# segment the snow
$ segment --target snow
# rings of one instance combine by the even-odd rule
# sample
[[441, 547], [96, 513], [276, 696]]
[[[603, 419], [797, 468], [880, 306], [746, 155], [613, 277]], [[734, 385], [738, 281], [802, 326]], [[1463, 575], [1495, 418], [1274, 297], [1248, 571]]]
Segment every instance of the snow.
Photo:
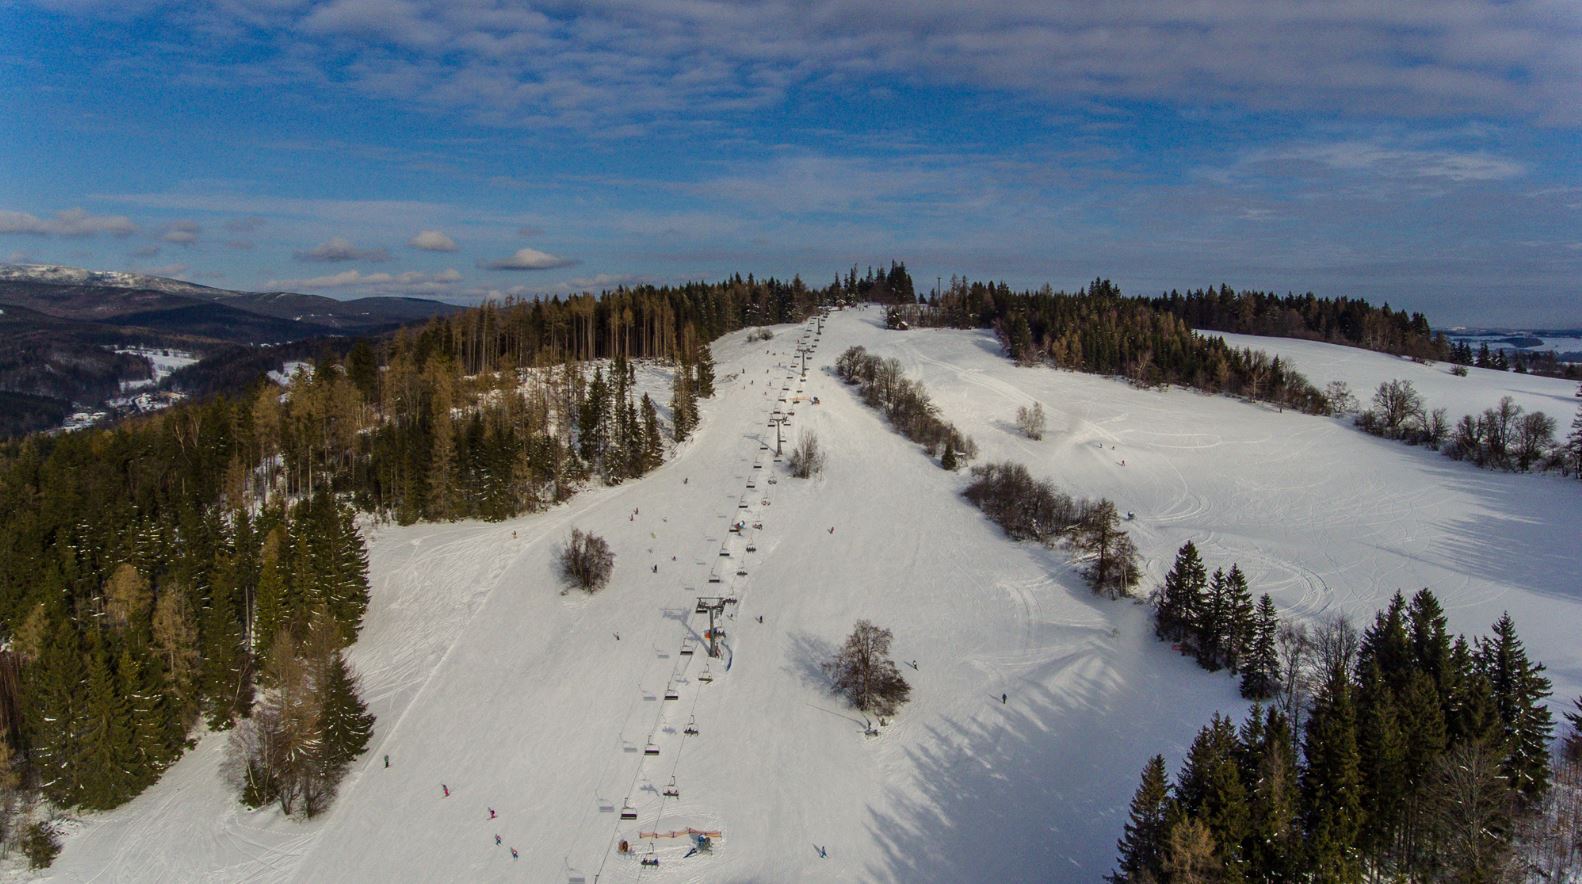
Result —
[[0, 263], [0, 281], [23, 281], [65, 285], [93, 285], [117, 288], [142, 289], [178, 294], [213, 295], [217, 290], [209, 287], [170, 278], [116, 271], [96, 271], [59, 265], [41, 264], [18, 264]]
[[1508, 395], [1525, 409], [1547, 412], [1564, 429], [1582, 401], [1576, 397], [1577, 382], [1506, 371], [1469, 367], [1467, 377], [1453, 376], [1449, 362], [1421, 363], [1402, 357], [1309, 341], [1214, 333], [1235, 347], [1260, 349], [1291, 363], [1321, 390], [1331, 380], [1345, 381], [1365, 409], [1379, 383], [1394, 379], [1408, 380], [1423, 397], [1427, 408], [1445, 407], [1450, 422], [1465, 414], [1476, 414], [1496, 405], [1501, 397]]
[[158, 385], [175, 370], [195, 363], [199, 360], [193, 353], [167, 348], [127, 347], [114, 349], [118, 353], [136, 355], [148, 362], [152, 371], [152, 377], [146, 379], [126, 380], [120, 381], [120, 389], [124, 392]]
[[298, 372], [306, 370], [312, 371], [312, 363], [305, 361], [285, 361], [280, 369], [266, 372], [266, 376], [275, 383], [282, 386], [288, 386], [293, 378]]
[[[801, 880], [1095, 880], [1107, 871], [1143, 761], [1163, 750], [1172, 768], [1212, 711], [1244, 712], [1230, 677], [1205, 673], [1152, 637], [1145, 605], [1096, 599], [1058, 554], [1010, 542], [958, 495], [967, 478], [940, 470], [832, 377], [832, 361], [852, 343], [901, 359], [988, 458], [1014, 457], [1073, 493], [1114, 498], [1158, 580], [1180, 542], [1196, 540], [1211, 564], [1236, 562], [1291, 615], [1370, 614], [1394, 591], [1433, 586], [1457, 630], [1480, 631], [1509, 608], [1532, 654], [1548, 663], [1560, 698], [1582, 692], [1581, 591], [1573, 584], [1582, 501], [1574, 481], [1479, 471], [1425, 451], [1368, 437], [1344, 423], [1183, 391], [1140, 391], [1106, 378], [1011, 364], [986, 332], [884, 331], [871, 308], [831, 315], [804, 383], [788, 379], [798, 329], [778, 327], [773, 342], [746, 344], [744, 330], [716, 343], [719, 397], [702, 403], [703, 426], [674, 460], [643, 480], [585, 493], [553, 511], [512, 520], [371, 529], [372, 605], [352, 657], [378, 721], [370, 753], [351, 771], [329, 813], [307, 824], [241, 808], [220, 780], [223, 735], [208, 736], [144, 795], [119, 810], [85, 819], [48, 875], [54, 880], [466, 881]], [[891, 628], [914, 698], [877, 738], [864, 738], [865, 720], [826, 692], [818, 666], [861, 617]], [[1432, 403], [1451, 405], [1454, 386], [1480, 409], [1517, 380], [1480, 371], [1429, 390], [1430, 369], [1355, 350], [1246, 338], [1287, 351], [1316, 384], [1343, 374], [1358, 393], [1409, 370]], [[606, 536], [618, 556], [612, 585], [594, 596], [561, 595], [552, 574], [553, 553], [573, 525]], [[824, 476], [796, 481], [760, 447], [779, 396], [818, 395], [822, 405], [796, 404], [789, 435], [812, 428], [831, 455]], [[676, 653], [702, 630], [697, 595], [736, 596], [728, 661]], [[658, 841], [659, 868], [640, 867], [640, 830], [719, 829], [714, 855], [686, 858], [682, 839]], [[1051, 429], [1040, 443], [1015, 435], [1015, 406], [1042, 401]], [[739, 536], [726, 530], [738, 518], [764, 527]], [[674, 775], [680, 799], [659, 794]], [[629, 800], [638, 821], [617, 819]]]

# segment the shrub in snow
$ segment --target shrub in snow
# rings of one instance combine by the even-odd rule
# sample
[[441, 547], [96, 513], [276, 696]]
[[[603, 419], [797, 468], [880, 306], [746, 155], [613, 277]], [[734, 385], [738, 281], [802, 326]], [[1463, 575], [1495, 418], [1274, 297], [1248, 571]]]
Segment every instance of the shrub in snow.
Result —
[[769, 329], [760, 327], [749, 333], [746, 340], [750, 343], [771, 340], [774, 336], [773, 332]]
[[613, 570], [614, 555], [604, 538], [574, 528], [569, 539], [559, 554], [559, 565], [562, 579], [568, 588], [575, 587], [591, 593], [606, 585]]
[[59, 853], [60, 847], [50, 824], [43, 822], [34, 822], [25, 828], [21, 841], [21, 846], [29, 861], [29, 868], [35, 870], [48, 868]]
[[1031, 407], [1023, 406], [1019, 407], [1016, 414], [1016, 423], [1019, 430], [1028, 438], [1034, 440], [1040, 440], [1044, 433], [1046, 426], [1045, 414], [1040, 403], [1035, 402]]
[[820, 447], [815, 433], [803, 431], [800, 436], [788, 459], [788, 465], [793, 476], [800, 478], [809, 478], [822, 472], [825, 465], [826, 455]]
[[890, 630], [879, 627], [866, 620], [859, 620], [842, 648], [822, 667], [831, 680], [833, 689], [844, 696], [859, 710], [882, 716], [890, 715], [909, 698], [910, 688], [889, 656], [893, 636]]

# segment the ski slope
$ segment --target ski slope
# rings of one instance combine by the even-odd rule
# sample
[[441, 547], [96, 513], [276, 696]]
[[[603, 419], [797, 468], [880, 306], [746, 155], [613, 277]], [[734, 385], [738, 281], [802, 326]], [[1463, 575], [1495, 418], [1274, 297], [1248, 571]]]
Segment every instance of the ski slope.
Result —
[[[1157, 579], [1182, 541], [1196, 540], [1211, 563], [1237, 562], [1293, 616], [1372, 613], [1394, 590], [1433, 586], [1458, 630], [1479, 631], [1509, 607], [1532, 653], [1549, 663], [1559, 698], [1582, 692], [1576, 624], [1582, 623], [1582, 590], [1574, 584], [1582, 500], [1575, 482], [1477, 471], [1437, 455], [1365, 436], [1345, 424], [1183, 391], [1139, 391], [1105, 378], [1012, 366], [986, 332], [884, 331], [872, 309], [832, 314], [801, 379], [792, 349], [808, 327], [779, 327], [773, 341], [748, 345], [742, 332], [715, 343], [718, 397], [702, 404], [703, 425], [667, 465], [640, 481], [585, 493], [558, 509], [509, 521], [371, 529], [372, 606], [352, 657], [377, 720], [371, 751], [350, 773], [329, 813], [307, 824], [240, 807], [221, 782], [224, 735], [211, 735], [135, 802], [80, 822], [48, 878], [63, 881], [978, 881], [1095, 880], [1110, 869], [1127, 802], [1146, 757], [1165, 750], [1172, 767], [1213, 710], [1243, 714], [1232, 679], [1203, 672], [1153, 639], [1145, 606], [1094, 598], [1058, 554], [1011, 543], [958, 495], [967, 478], [940, 470], [832, 377], [833, 359], [853, 343], [901, 359], [989, 458], [1013, 457], [1074, 493], [1115, 498]], [[874, 739], [863, 736], [867, 721], [828, 693], [818, 667], [861, 617], [891, 628], [913, 699]], [[607, 537], [618, 557], [611, 586], [595, 595], [561, 594], [552, 572], [553, 552], [574, 525]], [[798, 396], [786, 440], [812, 429], [831, 454], [823, 476], [796, 481], [773, 460], [770, 410]], [[733, 596], [722, 659], [679, 653], [699, 644], [707, 619], [693, 610], [698, 596]], [[1020, 438], [1010, 424], [1016, 406], [1038, 399], [1050, 414], [1051, 432], [1039, 443]], [[687, 840], [640, 836], [690, 828], [718, 832], [712, 855], [687, 857]], [[1386, 357], [1328, 347], [1359, 378], [1397, 367]], [[1316, 384], [1330, 379], [1294, 356]]]

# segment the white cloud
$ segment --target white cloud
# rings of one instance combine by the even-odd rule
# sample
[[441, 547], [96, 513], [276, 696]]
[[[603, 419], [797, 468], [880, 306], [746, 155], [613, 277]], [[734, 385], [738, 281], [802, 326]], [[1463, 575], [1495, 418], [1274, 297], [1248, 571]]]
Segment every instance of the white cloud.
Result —
[[382, 248], [365, 249], [359, 248], [344, 237], [336, 236], [310, 250], [293, 252], [294, 257], [299, 261], [320, 262], [344, 262], [358, 260], [380, 262], [390, 260], [389, 252]]
[[317, 277], [298, 279], [279, 279], [267, 281], [266, 286], [271, 289], [333, 289], [352, 288], [392, 290], [411, 292], [445, 291], [464, 278], [457, 270], [450, 268], [436, 273], [413, 271], [398, 273], [381, 272], [366, 274], [354, 269]]
[[505, 258], [487, 262], [480, 262], [480, 266], [492, 270], [546, 270], [573, 266], [580, 262], [574, 259], [565, 259], [545, 252], [530, 248], [522, 248]]
[[90, 236], [102, 233], [125, 237], [137, 231], [137, 227], [127, 216], [113, 215], [92, 215], [79, 207], [58, 212], [51, 218], [41, 218], [30, 213], [0, 210], [0, 234], [20, 234], [44, 236]]
[[195, 222], [188, 220], [181, 220], [168, 223], [164, 227], [160, 239], [165, 242], [187, 245], [196, 242], [201, 232], [201, 227]]
[[425, 230], [420, 232], [411, 239], [408, 244], [412, 248], [429, 251], [446, 252], [453, 252], [459, 250], [456, 242], [449, 236], [438, 230]]

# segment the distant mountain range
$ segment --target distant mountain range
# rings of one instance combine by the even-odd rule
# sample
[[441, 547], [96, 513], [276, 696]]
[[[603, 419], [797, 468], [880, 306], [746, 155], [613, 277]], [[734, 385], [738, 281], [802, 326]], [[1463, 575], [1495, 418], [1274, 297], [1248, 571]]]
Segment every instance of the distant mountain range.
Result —
[[368, 297], [342, 301], [322, 296], [285, 292], [254, 293], [225, 290], [167, 278], [48, 265], [0, 264], [0, 411], [25, 409], [31, 417], [19, 427], [0, 426], [0, 434], [51, 425], [47, 418], [72, 407], [94, 405], [119, 391], [122, 382], [148, 378], [147, 360], [114, 352], [114, 348], [136, 345], [175, 348], [201, 356], [242, 346], [280, 345], [320, 338], [374, 335], [462, 308], [430, 300], [404, 297]]

